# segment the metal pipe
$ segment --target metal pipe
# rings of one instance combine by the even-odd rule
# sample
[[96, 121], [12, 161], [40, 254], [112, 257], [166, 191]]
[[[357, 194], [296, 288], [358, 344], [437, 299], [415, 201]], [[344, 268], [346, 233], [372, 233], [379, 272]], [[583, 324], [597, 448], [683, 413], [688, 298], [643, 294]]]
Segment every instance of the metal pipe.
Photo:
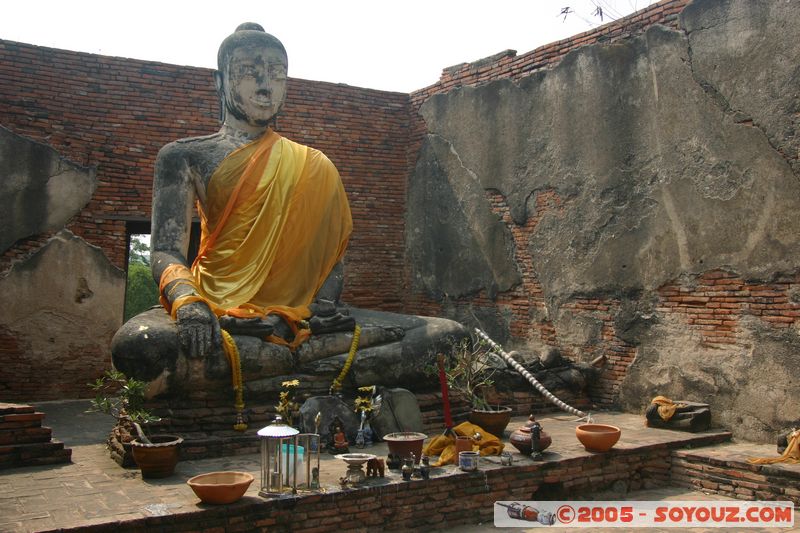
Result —
[[570, 406], [559, 399], [545, 388], [542, 384], [498, 344], [491, 339], [486, 333], [475, 327], [475, 331], [479, 337], [486, 341], [494, 353], [500, 356], [519, 373], [524, 377], [549, 401], [557, 406], [564, 411], [579, 417], [587, 419], [587, 421], [591, 421], [590, 415]]

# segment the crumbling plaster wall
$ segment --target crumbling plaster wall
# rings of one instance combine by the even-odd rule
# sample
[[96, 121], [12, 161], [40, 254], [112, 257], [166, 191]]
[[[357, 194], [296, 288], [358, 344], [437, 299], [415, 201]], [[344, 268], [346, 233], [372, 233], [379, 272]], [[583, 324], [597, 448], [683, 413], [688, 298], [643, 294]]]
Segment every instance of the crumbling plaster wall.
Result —
[[[705, 0], [692, 2], [682, 11], [678, 32], [658, 25], [629, 40], [584, 47], [567, 55], [557, 66], [517, 80], [503, 79], [432, 96], [420, 108], [429, 130], [408, 188], [407, 243], [413, 288], [440, 302], [445, 313], [484, 327], [502, 340], [535, 350], [555, 345], [577, 358], [607, 357], [609, 364], [596, 392], [598, 402], [640, 410], [657, 394], [712, 403], [716, 420], [751, 438], [771, 439], [774, 431], [800, 420], [800, 386], [792, 377], [800, 357], [798, 288], [800, 284], [800, 169], [798, 163], [800, 108], [800, 13], [795, 2]], [[767, 398], [768, 405], [755, 404], [752, 398]]]
[[3, 303], [0, 308], [0, 398], [7, 401], [27, 401], [89, 396], [91, 392], [85, 384], [101, 374], [110, 364], [107, 347], [111, 337], [122, 321], [122, 309], [116, 304], [124, 298], [125, 273], [112, 265], [102, 251], [63, 228], [88, 202], [96, 188], [95, 171], [67, 161], [51, 148], [0, 128], [0, 220], [4, 221], [0, 232], [3, 248], [21, 238], [45, 232], [56, 232], [37, 252], [15, 264], [0, 277], [0, 291]]
[[0, 126], [0, 214], [0, 253], [6, 250], [19, 239], [50, 231], [57, 231], [89, 201], [96, 188], [95, 169], [81, 167], [61, 158], [57, 152], [47, 145], [31, 141]]

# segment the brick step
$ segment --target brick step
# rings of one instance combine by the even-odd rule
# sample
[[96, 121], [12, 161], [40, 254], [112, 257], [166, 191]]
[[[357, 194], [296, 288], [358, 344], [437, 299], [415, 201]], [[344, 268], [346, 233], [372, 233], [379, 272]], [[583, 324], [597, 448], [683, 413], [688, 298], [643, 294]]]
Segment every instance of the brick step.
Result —
[[0, 469], [43, 464], [49, 464], [65, 462], [69, 462], [71, 458], [71, 449], [65, 448], [63, 442], [53, 440], [46, 443], [36, 443], [7, 446], [0, 446]]
[[35, 411], [34, 407], [29, 405], [21, 404], [8, 403], [0, 402], [0, 415], [15, 414], [30, 413], [34, 413]]
[[52, 435], [52, 430], [48, 427], [32, 427], [34, 428], [10, 429], [6, 429], [0, 430], [0, 446], [4, 446], [16, 444], [24, 444], [46, 442], [50, 442]]
[[748, 463], [747, 459], [753, 457], [778, 457], [775, 446], [739, 443], [732, 443], [705, 449], [673, 450], [671, 460], [671, 480], [673, 484], [744, 500], [790, 500], [796, 505], [800, 505], [800, 464], [781, 463], [762, 465]]
[[71, 461], [71, 449], [65, 448], [63, 443], [52, 439], [52, 429], [41, 425], [46, 414], [35, 411], [33, 406], [21, 404], [0, 403], [0, 469], [62, 463]]
[[36, 428], [41, 427], [45, 414], [40, 412], [32, 412], [30, 413], [12, 413], [0, 415], [0, 431], [4, 430], [8, 430], [32, 428]]

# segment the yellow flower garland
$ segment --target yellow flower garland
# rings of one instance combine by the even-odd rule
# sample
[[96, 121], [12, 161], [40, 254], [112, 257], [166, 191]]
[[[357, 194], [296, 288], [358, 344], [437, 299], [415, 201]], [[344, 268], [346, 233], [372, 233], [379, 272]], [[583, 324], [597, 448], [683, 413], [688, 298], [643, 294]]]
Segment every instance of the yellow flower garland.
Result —
[[236, 422], [233, 427], [238, 431], [245, 431], [248, 425], [244, 422], [243, 413], [244, 408], [243, 393], [243, 382], [241, 368], [241, 363], [238, 349], [231, 335], [226, 330], [221, 330], [223, 341], [223, 348], [231, 367], [232, 379], [232, 383], [235, 395], [235, 401], [234, 405], [237, 411]]
[[333, 382], [330, 388], [331, 395], [341, 389], [342, 383], [348, 372], [355, 358], [356, 352], [358, 347], [361, 329], [359, 325], [356, 325], [354, 331], [349, 353], [344, 366], [340, 373]]

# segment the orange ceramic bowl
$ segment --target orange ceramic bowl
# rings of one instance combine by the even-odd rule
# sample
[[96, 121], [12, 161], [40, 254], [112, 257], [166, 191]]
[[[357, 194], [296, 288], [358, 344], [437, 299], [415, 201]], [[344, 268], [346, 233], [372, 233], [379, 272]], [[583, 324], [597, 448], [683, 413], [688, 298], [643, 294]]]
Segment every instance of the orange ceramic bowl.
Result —
[[611, 425], [599, 424], [583, 424], [576, 427], [576, 435], [587, 451], [594, 452], [607, 452], [615, 445], [620, 438], [621, 432], [620, 428]]
[[248, 473], [232, 471], [223, 471], [203, 474], [190, 478], [187, 483], [203, 503], [218, 504], [225, 504], [232, 503], [238, 500], [243, 496], [254, 479], [254, 476]]

